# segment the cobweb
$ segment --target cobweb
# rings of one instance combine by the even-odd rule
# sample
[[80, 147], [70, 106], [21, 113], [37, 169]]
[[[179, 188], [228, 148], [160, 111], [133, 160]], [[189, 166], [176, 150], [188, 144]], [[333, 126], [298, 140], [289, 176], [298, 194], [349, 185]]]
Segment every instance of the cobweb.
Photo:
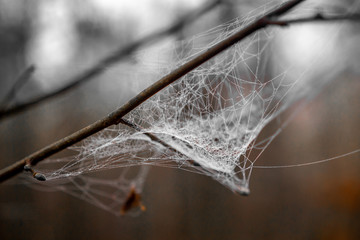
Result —
[[[256, 141], [263, 128], [297, 101], [305, 97], [311, 97], [321, 89], [317, 82], [315, 90], [307, 84], [307, 91], [301, 91], [305, 75], [319, 59], [314, 59], [297, 79], [287, 77], [292, 65], [282, 68], [276, 65], [276, 36], [281, 29], [277, 27], [270, 27], [259, 31], [210, 60], [157, 94], [128, 114], [120, 125], [106, 129], [71, 148], [76, 153], [71, 157], [60, 159], [50, 159], [39, 165], [39, 170], [48, 180], [37, 187], [64, 191], [87, 201], [113, 213], [119, 215], [133, 188], [140, 195], [150, 165], [177, 168], [210, 176], [234, 192], [245, 195], [249, 194], [249, 183], [252, 170], [257, 159], [273, 139], [280, 133], [286, 122], [280, 123], [279, 128], [261, 141]], [[273, 6], [269, 4], [258, 9], [247, 16], [219, 26], [185, 41], [167, 41], [166, 47], [147, 49], [136, 54], [138, 63], [123, 74], [127, 77], [132, 76], [133, 90], [137, 83], [151, 83], [242, 28]]]

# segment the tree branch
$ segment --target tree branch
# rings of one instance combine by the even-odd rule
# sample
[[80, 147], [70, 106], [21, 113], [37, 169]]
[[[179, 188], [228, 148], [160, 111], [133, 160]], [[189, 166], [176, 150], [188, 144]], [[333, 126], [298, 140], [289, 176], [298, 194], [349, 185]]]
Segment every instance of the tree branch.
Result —
[[1, 109], [0, 112], [7, 108], [11, 101], [13, 101], [16, 95], [16, 94], [22, 87], [30, 78], [32, 74], [33, 74], [35, 70], [35, 66], [31, 65], [32, 66], [27, 67], [18, 77], [15, 81], [14, 85], [12, 86], [10, 90], [5, 96], [2, 102], [2, 106], [0, 108]]
[[118, 124], [121, 120], [121, 118], [159, 91], [199, 66], [226, 49], [260, 29], [264, 28], [268, 25], [266, 21], [269, 17], [280, 16], [288, 11], [305, 0], [292, 0], [269, 12], [253, 22], [246, 27], [215, 45], [173, 71], [156, 82], [141, 92], [121, 107], [102, 119], [46, 147], [28, 156], [8, 167], [0, 171], [0, 183], [18, 174], [23, 171], [25, 165], [34, 165], [46, 158], [104, 129], [112, 125]]
[[184, 16], [169, 27], [165, 29], [147, 36], [140, 40], [136, 41], [125, 47], [120, 48], [110, 55], [101, 60], [96, 64], [84, 72], [67, 81], [69, 84], [41, 96], [36, 97], [30, 101], [19, 104], [6, 109], [0, 109], [0, 120], [28, 109], [38, 104], [67, 92], [106, 71], [108, 68], [131, 55], [135, 51], [141, 47], [155, 42], [179, 31], [192, 22], [218, 5], [223, 0], [214, 0], [195, 11]]
[[310, 23], [319, 22], [331, 22], [343, 20], [355, 21], [359, 21], [360, 19], [360, 14], [356, 14], [336, 15], [326, 15], [320, 12], [314, 15], [314, 16], [298, 18], [294, 19], [276, 20], [267, 20], [267, 23], [270, 25], [289, 26], [288, 25], [303, 23], [307, 23], [312, 22]]

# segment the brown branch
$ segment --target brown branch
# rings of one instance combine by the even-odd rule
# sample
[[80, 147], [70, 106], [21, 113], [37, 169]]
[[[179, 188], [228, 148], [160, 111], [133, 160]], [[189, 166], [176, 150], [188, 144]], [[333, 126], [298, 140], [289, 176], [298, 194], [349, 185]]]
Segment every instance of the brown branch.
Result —
[[34, 165], [46, 158], [92, 135], [107, 127], [119, 123], [122, 117], [138, 106], [156, 93], [175, 81], [196, 68], [221, 52], [255, 32], [267, 26], [266, 19], [270, 16], [280, 16], [288, 11], [305, 0], [292, 0], [271, 11], [253, 22], [246, 27], [215, 45], [191, 60], [182, 65], [144, 90], [121, 107], [102, 119], [46, 147], [28, 156], [8, 167], [0, 171], [0, 183], [22, 172], [25, 165]]
[[153, 43], [179, 31], [192, 22], [198, 19], [199, 17], [208, 12], [219, 4], [223, 0], [214, 0], [204, 6], [184, 16], [168, 28], [149, 35], [140, 40], [136, 41], [125, 47], [120, 48], [94, 65], [84, 72], [67, 81], [69, 84], [41, 96], [36, 97], [28, 102], [21, 103], [10, 108], [0, 109], [0, 119], [6, 118], [30, 108], [45, 101], [65, 93], [106, 71], [111, 66], [126, 58], [142, 46], [149, 45]]

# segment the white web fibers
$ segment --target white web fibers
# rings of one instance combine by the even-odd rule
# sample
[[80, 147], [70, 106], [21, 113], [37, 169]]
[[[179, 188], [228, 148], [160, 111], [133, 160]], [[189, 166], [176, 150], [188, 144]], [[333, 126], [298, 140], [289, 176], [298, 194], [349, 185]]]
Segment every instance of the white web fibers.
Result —
[[[43, 186], [59, 189], [86, 200], [102, 208], [119, 215], [118, 210], [127, 198], [130, 188], [135, 187], [140, 194], [147, 173], [148, 165], [172, 167], [208, 175], [233, 191], [245, 195], [249, 194], [249, 179], [256, 160], [262, 152], [279, 133], [283, 125], [266, 139], [256, 142], [257, 137], [264, 127], [292, 104], [307, 94], [312, 95], [321, 88], [306, 87], [311, 92], [299, 91], [305, 72], [312, 71], [313, 63], [320, 60], [315, 58], [297, 79], [288, 79], [288, 68], [278, 72], [270, 70], [276, 63], [274, 59], [277, 32], [284, 30], [278, 27], [269, 27], [259, 31], [215, 57], [161, 91], [127, 115], [124, 124], [104, 130], [71, 149], [77, 152], [73, 157], [48, 161], [38, 170], [48, 178]], [[159, 48], [146, 50], [136, 55], [139, 62], [135, 67], [137, 79], [131, 79], [132, 82], [142, 81], [145, 76], [149, 83], [159, 78], [242, 28], [269, 9], [271, 4], [256, 10], [246, 17], [217, 27], [188, 41], [174, 43], [159, 52]], [[117, 169], [112, 178], [103, 170]], [[132, 174], [130, 166], [142, 166]], [[157, 57], [147, 60], [147, 56], [152, 56], [157, 52]], [[255, 150], [257, 156], [250, 155]], [[96, 175], [88, 176], [89, 172]]]

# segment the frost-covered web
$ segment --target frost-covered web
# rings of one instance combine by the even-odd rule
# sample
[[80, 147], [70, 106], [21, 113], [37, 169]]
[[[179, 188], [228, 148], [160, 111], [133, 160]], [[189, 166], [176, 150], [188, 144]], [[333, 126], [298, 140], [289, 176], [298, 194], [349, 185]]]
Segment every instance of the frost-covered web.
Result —
[[[147, 166], [152, 165], [178, 168], [210, 176], [233, 191], [242, 194], [248, 194], [251, 172], [258, 157], [267, 146], [280, 132], [284, 124], [280, 124], [278, 130], [260, 141], [256, 141], [262, 129], [271, 121], [295, 102], [307, 96], [312, 97], [328, 79], [324, 76], [321, 82], [313, 85], [307, 80], [304, 86], [305, 77], [321, 58], [312, 60], [297, 78], [289, 78], [288, 73], [292, 67], [291, 63], [285, 66], [277, 65], [276, 52], [277, 34], [283, 30], [276, 27], [269, 27], [254, 34], [194, 70], [151, 98], [126, 116], [124, 124], [106, 129], [71, 149], [76, 152], [72, 157], [49, 160], [38, 169], [48, 178], [44, 185], [70, 193], [105, 209], [118, 214], [133, 187], [140, 194], [147, 172]], [[270, 8], [271, 4], [263, 7], [243, 18], [224, 24], [191, 39], [181, 42], [170, 41], [165, 47], [148, 49], [138, 53], [136, 57], [138, 63], [125, 74], [126, 78], [130, 77], [134, 87], [141, 82], [151, 83], [242, 28]], [[133, 166], [142, 166], [130, 174]], [[106, 170], [116, 169], [110, 176]], [[304, 12], [308, 13], [309, 9], [305, 8]]]

